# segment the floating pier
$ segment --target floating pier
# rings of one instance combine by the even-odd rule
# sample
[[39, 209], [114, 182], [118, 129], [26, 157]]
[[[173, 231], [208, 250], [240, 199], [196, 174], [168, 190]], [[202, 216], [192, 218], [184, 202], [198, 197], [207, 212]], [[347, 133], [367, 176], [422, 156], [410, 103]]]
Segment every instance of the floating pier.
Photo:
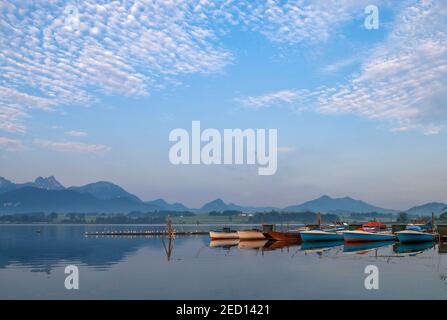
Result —
[[170, 232], [166, 231], [104, 231], [102, 232], [85, 232], [85, 236], [185, 236], [202, 235], [206, 235], [209, 233], [205, 231], [174, 231]]

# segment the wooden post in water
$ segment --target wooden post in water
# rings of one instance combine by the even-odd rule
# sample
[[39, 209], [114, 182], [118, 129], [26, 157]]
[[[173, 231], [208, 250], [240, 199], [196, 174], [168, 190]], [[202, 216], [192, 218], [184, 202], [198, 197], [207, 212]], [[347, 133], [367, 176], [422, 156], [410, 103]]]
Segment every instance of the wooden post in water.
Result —
[[164, 240], [164, 236], [161, 237], [163, 246], [164, 247], [168, 262], [169, 261], [170, 261], [173, 249], [173, 240], [175, 233], [172, 227], [172, 221], [169, 215], [168, 214], [166, 226], [166, 230], [165, 234], [169, 235], [168, 236], [168, 242], [167, 246]]

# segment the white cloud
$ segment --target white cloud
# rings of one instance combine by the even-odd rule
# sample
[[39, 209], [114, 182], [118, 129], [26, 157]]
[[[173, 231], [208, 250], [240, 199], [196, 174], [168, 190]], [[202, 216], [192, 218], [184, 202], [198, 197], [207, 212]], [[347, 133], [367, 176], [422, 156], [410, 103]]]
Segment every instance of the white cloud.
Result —
[[7, 138], [5, 137], [0, 137], [0, 149], [3, 149], [9, 151], [17, 151], [22, 149], [23, 148], [23, 144], [20, 140]]
[[68, 131], [64, 132], [64, 134], [69, 136], [76, 137], [86, 137], [88, 134], [86, 132], [80, 131], [70, 130], [72, 131]]
[[447, 90], [445, 84], [447, 80], [447, 33], [446, 6], [445, 2], [427, 0], [408, 7], [400, 14], [395, 23], [395, 27], [385, 42], [376, 47], [363, 63], [360, 73], [351, 77], [350, 81], [337, 87], [323, 89], [319, 92], [318, 101], [318, 110], [324, 113], [347, 112], [357, 113], [369, 118], [390, 121], [394, 127], [394, 131], [402, 131], [414, 129], [419, 130], [427, 134], [436, 134], [443, 130], [447, 121], [447, 110], [446, 106]]
[[258, 96], [249, 96], [241, 98], [237, 98], [236, 101], [246, 107], [258, 109], [259, 108], [266, 107], [274, 105], [283, 104], [289, 104], [295, 101], [298, 97], [297, 92], [290, 90], [282, 90]]
[[[233, 60], [231, 54], [220, 46], [210, 18], [220, 16], [219, 10], [214, 2], [204, 1], [151, 1], [147, 0], [99, 2], [91, 0], [78, 2], [79, 28], [67, 28], [71, 16], [64, 11], [67, 5], [66, 1], [36, 1], [31, 5], [25, 1], [12, 1], [4, 0], [0, 5], [0, 103], [10, 108], [36, 108], [50, 110], [56, 107], [75, 104], [85, 105], [98, 101], [100, 93], [110, 95], [144, 96], [168, 83], [176, 83], [176, 76], [193, 73], [206, 74], [219, 72]], [[0, 130], [24, 131], [24, 126], [17, 115], [0, 118]]]
[[45, 149], [64, 152], [83, 153], [102, 154], [110, 150], [112, 148], [102, 145], [91, 144], [69, 141], [54, 141], [39, 139], [34, 139], [33, 142], [35, 145]]
[[7, 105], [0, 102], [0, 130], [15, 133], [24, 133], [26, 130], [22, 120], [28, 116], [27, 114], [20, 105], [13, 104]]
[[[349, 80], [336, 86], [322, 86], [312, 91], [302, 90], [286, 90], [264, 95], [239, 99], [242, 104], [253, 107], [261, 107], [278, 103], [293, 104], [293, 108], [312, 110], [325, 114], [340, 113], [354, 113], [365, 117], [389, 122], [394, 132], [417, 130], [427, 135], [437, 134], [447, 129], [447, 86], [447, 22], [445, 18], [447, 11], [447, 2], [425, 0], [405, 8], [397, 17], [393, 29], [386, 40], [371, 50], [371, 54], [363, 58], [360, 72], [352, 74]], [[335, 70], [352, 62], [348, 59], [327, 67], [328, 71]]]
[[327, 73], [334, 73], [351, 65], [358, 61], [358, 57], [349, 57], [351, 58], [342, 59], [331, 64], [327, 65], [323, 68], [322, 67], [322, 72]]
[[[303, 42], [317, 43], [324, 42], [331, 38], [339, 29], [342, 24], [355, 18], [363, 13], [365, 6], [370, 4], [370, 0], [335, 0], [331, 1], [323, 0], [300, 0], [280, 1], [268, 0], [266, 1], [243, 1], [239, 11], [240, 18], [242, 23], [266, 36], [269, 40], [278, 43], [295, 44]], [[377, 6], [380, 3], [385, 1], [376, 1]]]

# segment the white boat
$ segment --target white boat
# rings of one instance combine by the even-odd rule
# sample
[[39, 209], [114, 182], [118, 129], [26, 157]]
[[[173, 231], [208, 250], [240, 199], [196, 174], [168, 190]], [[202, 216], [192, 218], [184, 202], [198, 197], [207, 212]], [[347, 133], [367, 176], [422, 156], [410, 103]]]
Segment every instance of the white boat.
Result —
[[266, 238], [262, 231], [254, 229], [252, 230], [245, 230], [237, 231], [238, 236], [240, 240], [265, 240]]
[[224, 228], [220, 230], [211, 230], [209, 233], [211, 239], [239, 239], [238, 232], [229, 228]]

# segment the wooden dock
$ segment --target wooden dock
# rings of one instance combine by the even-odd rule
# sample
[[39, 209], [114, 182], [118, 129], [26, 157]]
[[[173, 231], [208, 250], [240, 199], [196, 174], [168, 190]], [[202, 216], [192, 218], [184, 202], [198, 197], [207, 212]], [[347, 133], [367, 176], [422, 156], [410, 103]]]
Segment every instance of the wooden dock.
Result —
[[181, 231], [175, 231], [171, 232], [163, 231], [104, 231], [102, 232], [85, 232], [85, 236], [187, 236], [202, 235], [206, 235], [210, 233], [206, 231], [187, 231], [189, 232]]

